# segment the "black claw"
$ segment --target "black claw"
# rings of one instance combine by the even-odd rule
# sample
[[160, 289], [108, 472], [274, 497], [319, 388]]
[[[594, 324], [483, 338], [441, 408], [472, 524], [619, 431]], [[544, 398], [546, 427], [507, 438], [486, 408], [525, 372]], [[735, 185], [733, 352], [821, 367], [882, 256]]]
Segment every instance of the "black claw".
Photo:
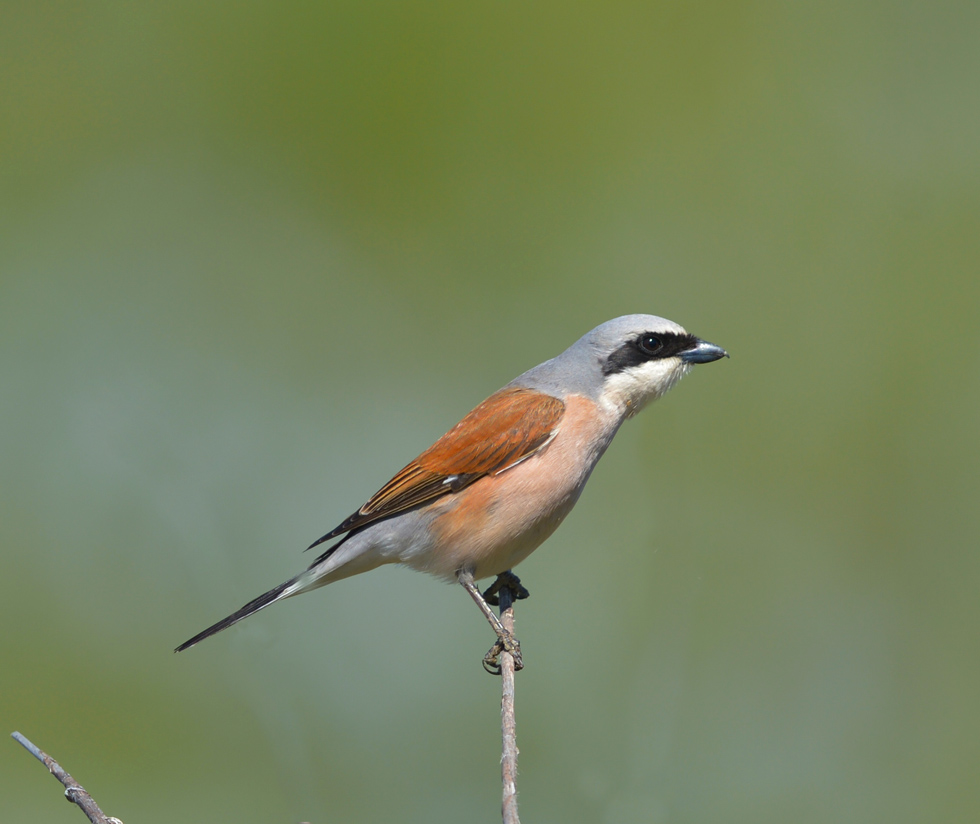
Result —
[[485, 601], [489, 604], [495, 606], [499, 606], [499, 591], [504, 588], [509, 589], [513, 600], [522, 600], [528, 598], [530, 593], [521, 583], [519, 577], [509, 571], [505, 571], [497, 576], [496, 580], [482, 594]]

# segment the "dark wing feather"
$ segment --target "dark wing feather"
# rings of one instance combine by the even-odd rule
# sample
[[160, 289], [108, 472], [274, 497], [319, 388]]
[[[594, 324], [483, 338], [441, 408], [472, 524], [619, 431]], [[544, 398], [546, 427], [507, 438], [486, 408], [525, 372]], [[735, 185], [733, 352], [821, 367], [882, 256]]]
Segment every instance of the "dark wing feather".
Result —
[[543, 448], [553, 437], [565, 408], [561, 400], [532, 389], [511, 387], [499, 391], [485, 400], [427, 450], [400, 471], [362, 507], [337, 527], [312, 544], [310, 549], [335, 537], [463, 489], [482, 477], [503, 471]]

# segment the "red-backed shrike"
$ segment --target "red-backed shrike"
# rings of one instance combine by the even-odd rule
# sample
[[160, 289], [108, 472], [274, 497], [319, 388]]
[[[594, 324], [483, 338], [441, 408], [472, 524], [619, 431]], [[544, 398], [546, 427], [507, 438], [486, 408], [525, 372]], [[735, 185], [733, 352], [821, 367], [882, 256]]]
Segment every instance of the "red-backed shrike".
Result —
[[476, 587], [475, 580], [495, 575], [521, 597], [526, 594], [510, 571], [551, 535], [576, 503], [594, 467], [624, 421], [667, 392], [695, 364], [711, 362], [728, 355], [724, 349], [693, 336], [671, 320], [649, 315], [630, 315], [611, 320], [593, 329], [560, 355], [534, 367], [485, 400], [427, 450], [401, 470], [362, 507], [310, 547], [339, 538], [303, 572], [262, 595], [176, 648], [181, 651], [275, 602], [390, 563], [400, 563], [465, 586], [493, 626], [499, 640], [484, 662], [495, 668], [497, 652], [507, 649], [521, 666], [517, 641], [503, 628]]

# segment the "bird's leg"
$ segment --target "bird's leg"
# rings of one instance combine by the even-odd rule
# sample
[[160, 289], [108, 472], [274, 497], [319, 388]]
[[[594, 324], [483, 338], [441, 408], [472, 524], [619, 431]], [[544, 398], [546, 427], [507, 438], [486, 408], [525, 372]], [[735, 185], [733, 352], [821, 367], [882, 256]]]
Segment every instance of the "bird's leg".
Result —
[[513, 600], [522, 600], [528, 598], [530, 593], [521, 583], [519, 577], [510, 570], [506, 570], [498, 575], [495, 581], [481, 594], [487, 603], [494, 606], [499, 606], [498, 592], [504, 587], [508, 588], [511, 592]]
[[502, 651], [508, 652], [514, 657], [515, 671], [523, 668], [523, 664], [519, 641], [502, 624], [485, 599], [476, 585], [472, 573], [462, 569], [457, 574], [458, 581], [466, 590], [477, 605], [497, 635], [497, 640], [484, 657], [483, 662], [484, 668], [492, 674], [500, 675], [499, 656]]

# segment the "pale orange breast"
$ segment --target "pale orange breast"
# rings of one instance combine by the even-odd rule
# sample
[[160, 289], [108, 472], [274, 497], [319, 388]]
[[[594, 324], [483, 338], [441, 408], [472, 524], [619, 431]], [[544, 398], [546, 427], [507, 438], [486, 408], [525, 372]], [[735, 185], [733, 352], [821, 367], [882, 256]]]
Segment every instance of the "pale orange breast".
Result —
[[603, 410], [586, 398], [573, 395], [565, 399], [565, 413], [555, 437], [541, 452], [502, 472], [482, 478], [466, 489], [433, 504], [430, 529], [436, 547], [427, 557], [407, 560], [410, 565], [449, 578], [462, 568], [472, 569], [477, 579], [497, 574], [516, 565], [541, 544], [558, 526], [574, 505], [589, 475], [618, 428], [619, 417]]

